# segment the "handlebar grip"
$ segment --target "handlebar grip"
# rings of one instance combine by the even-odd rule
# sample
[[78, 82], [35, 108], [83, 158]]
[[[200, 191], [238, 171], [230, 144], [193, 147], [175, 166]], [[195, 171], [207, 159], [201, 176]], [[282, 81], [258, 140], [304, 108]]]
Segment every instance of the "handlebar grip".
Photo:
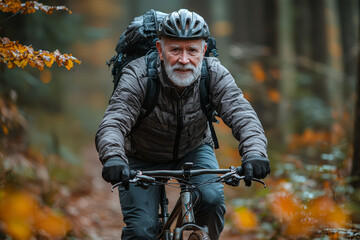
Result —
[[130, 170], [130, 179], [134, 179], [136, 177], [137, 171], [135, 170]]
[[237, 167], [235, 168], [237, 169], [235, 169], [237, 173], [239, 176], [243, 176], [244, 174], [244, 172], [241, 166]]

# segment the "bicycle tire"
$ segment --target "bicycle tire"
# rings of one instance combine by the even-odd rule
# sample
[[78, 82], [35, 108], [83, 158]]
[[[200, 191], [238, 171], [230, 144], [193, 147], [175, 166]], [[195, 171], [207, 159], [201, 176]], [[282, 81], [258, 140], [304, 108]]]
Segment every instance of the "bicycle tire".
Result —
[[193, 231], [190, 235], [188, 239], [189, 240], [210, 240], [210, 239], [209, 235], [205, 232], [200, 230], [195, 230], [197, 231]]

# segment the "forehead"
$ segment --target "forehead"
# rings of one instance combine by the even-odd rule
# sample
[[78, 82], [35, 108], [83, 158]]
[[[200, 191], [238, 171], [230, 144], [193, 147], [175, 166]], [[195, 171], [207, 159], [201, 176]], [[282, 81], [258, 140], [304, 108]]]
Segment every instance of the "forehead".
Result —
[[173, 46], [190, 47], [201, 47], [202, 45], [202, 39], [180, 39], [164, 38], [164, 42], [165, 46]]

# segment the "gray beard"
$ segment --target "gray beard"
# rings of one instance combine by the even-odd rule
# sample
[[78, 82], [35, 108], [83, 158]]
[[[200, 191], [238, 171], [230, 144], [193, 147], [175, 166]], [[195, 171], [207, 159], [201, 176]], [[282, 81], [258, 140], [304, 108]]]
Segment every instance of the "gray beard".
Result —
[[[190, 63], [189, 63], [185, 65], [178, 63], [177, 63], [173, 66], [171, 66], [164, 58], [164, 63], [165, 71], [170, 81], [176, 86], [181, 87], [185, 87], [189, 86], [197, 80], [197, 79], [201, 74], [202, 61], [200, 61], [196, 67]], [[177, 69], [188, 69], [193, 70], [185, 74], [180, 74], [174, 71]]]

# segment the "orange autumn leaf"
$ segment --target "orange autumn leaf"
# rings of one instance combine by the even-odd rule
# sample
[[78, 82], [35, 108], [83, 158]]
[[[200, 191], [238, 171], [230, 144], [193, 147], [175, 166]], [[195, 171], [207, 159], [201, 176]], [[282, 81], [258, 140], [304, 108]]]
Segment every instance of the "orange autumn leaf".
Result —
[[0, 218], [2, 221], [3, 227], [6, 233], [10, 235], [13, 239], [18, 240], [27, 240], [32, 236], [31, 225], [30, 225], [37, 210], [37, 202], [30, 194], [23, 192], [1, 192], [0, 207]]
[[30, 193], [24, 192], [16, 192], [0, 191], [0, 213], [1, 227], [12, 239], [19, 240], [23, 240], [34, 239], [34, 233], [39, 233], [54, 237], [65, 237], [71, 228], [70, 222], [64, 217], [48, 207], [41, 208], [38, 202]]
[[29, 194], [21, 192], [15, 192], [13, 193], [4, 193], [3, 197], [0, 201], [0, 218], [8, 220], [26, 220], [31, 219], [34, 214], [36, 211], [37, 207], [37, 203], [35, 199]]
[[39, 231], [43, 231], [52, 236], [65, 237], [68, 232], [70, 229], [70, 225], [67, 219], [48, 208], [44, 208], [44, 209], [40, 211], [36, 214], [35, 221], [35, 226]]
[[234, 225], [240, 232], [244, 232], [253, 231], [257, 229], [258, 225], [258, 221], [255, 213], [253, 212], [249, 209], [245, 207], [240, 207], [239, 209], [238, 207], [232, 215], [232, 221]]
[[72, 13], [69, 9], [64, 6], [51, 6], [45, 5], [36, 1], [27, 1], [23, 3], [19, 0], [2, 0], [0, 3], [0, 10], [3, 12], [7, 12], [25, 14], [29, 14], [33, 13], [37, 10], [40, 10], [48, 14], [52, 14], [54, 10], [64, 10], [70, 13], [71, 14]]
[[331, 141], [331, 138], [332, 134], [327, 132], [322, 131], [316, 132], [311, 129], [307, 128], [302, 134], [293, 134], [290, 141], [289, 146], [290, 150], [295, 150], [301, 147], [311, 146], [320, 145], [325, 145]]
[[264, 71], [262, 66], [261, 66], [260, 62], [256, 61], [251, 63], [250, 68], [254, 78], [257, 82], [264, 82], [266, 78], [266, 76], [265, 71]]
[[50, 68], [55, 61], [59, 66], [65, 66], [69, 71], [73, 66], [73, 62], [81, 64], [81, 61], [74, 57], [70, 54], [61, 54], [57, 49], [53, 53], [46, 51], [40, 50], [36, 51], [30, 46], [26, 46], [21, 44], [17, 41], [11, 41], [5, 37], [0, 39], [0, 62], [4, 63], [11, 69], [17, 67], [24, 68], [28, 64], [32, 67], [37, 68], [41, 71], [44, 69], [45, 65]]
[[313, 230], [313, 226], [312, 221], [308, 218], [305, 217], [300, 214], [297, 214], [286, 226], [284, 230], [284, 234], [285, 232], [286, 236], [293, 237], [299, 237], [306, 236], [310, 235]]
[[319, 225], [327, 227], [340, 228], [345, 226], [348, 220], [348, 216], [344, 210], [335, 203], [335, 201], [330, 198], [326, 196], [322, 196], [315, 199], [309, 204], [308, 209], [312, 217], [313, 218], [317, 221]]
[[6, 233], [10, 235], [13, 239], [18, 240], [26, 240], [31, 239], [32, 234], [31, 227], [26, 222], [17, 220], [8, 220], [4, 225], [4, 226]]
[[5, 125], [1, 125], [2, 127], [2, 129], [5, 135], [8, 135], [9, 134], [9, 130]]
[[277, 103], [280, 102], [281, 98], [280, 92], [274, 89], [269, 89], [268, 92], [269, 99], [273, 102]]
[[271, 210], [275, 216], [277, 218], [282, 221], [286, 221], [288, 222], [294, 219], [297, 214], [303, 210], [302, 206], [298, 199], [294, 198], [296, 197], [284, 190], [282, 191], [276, 192], [269, 196]]

